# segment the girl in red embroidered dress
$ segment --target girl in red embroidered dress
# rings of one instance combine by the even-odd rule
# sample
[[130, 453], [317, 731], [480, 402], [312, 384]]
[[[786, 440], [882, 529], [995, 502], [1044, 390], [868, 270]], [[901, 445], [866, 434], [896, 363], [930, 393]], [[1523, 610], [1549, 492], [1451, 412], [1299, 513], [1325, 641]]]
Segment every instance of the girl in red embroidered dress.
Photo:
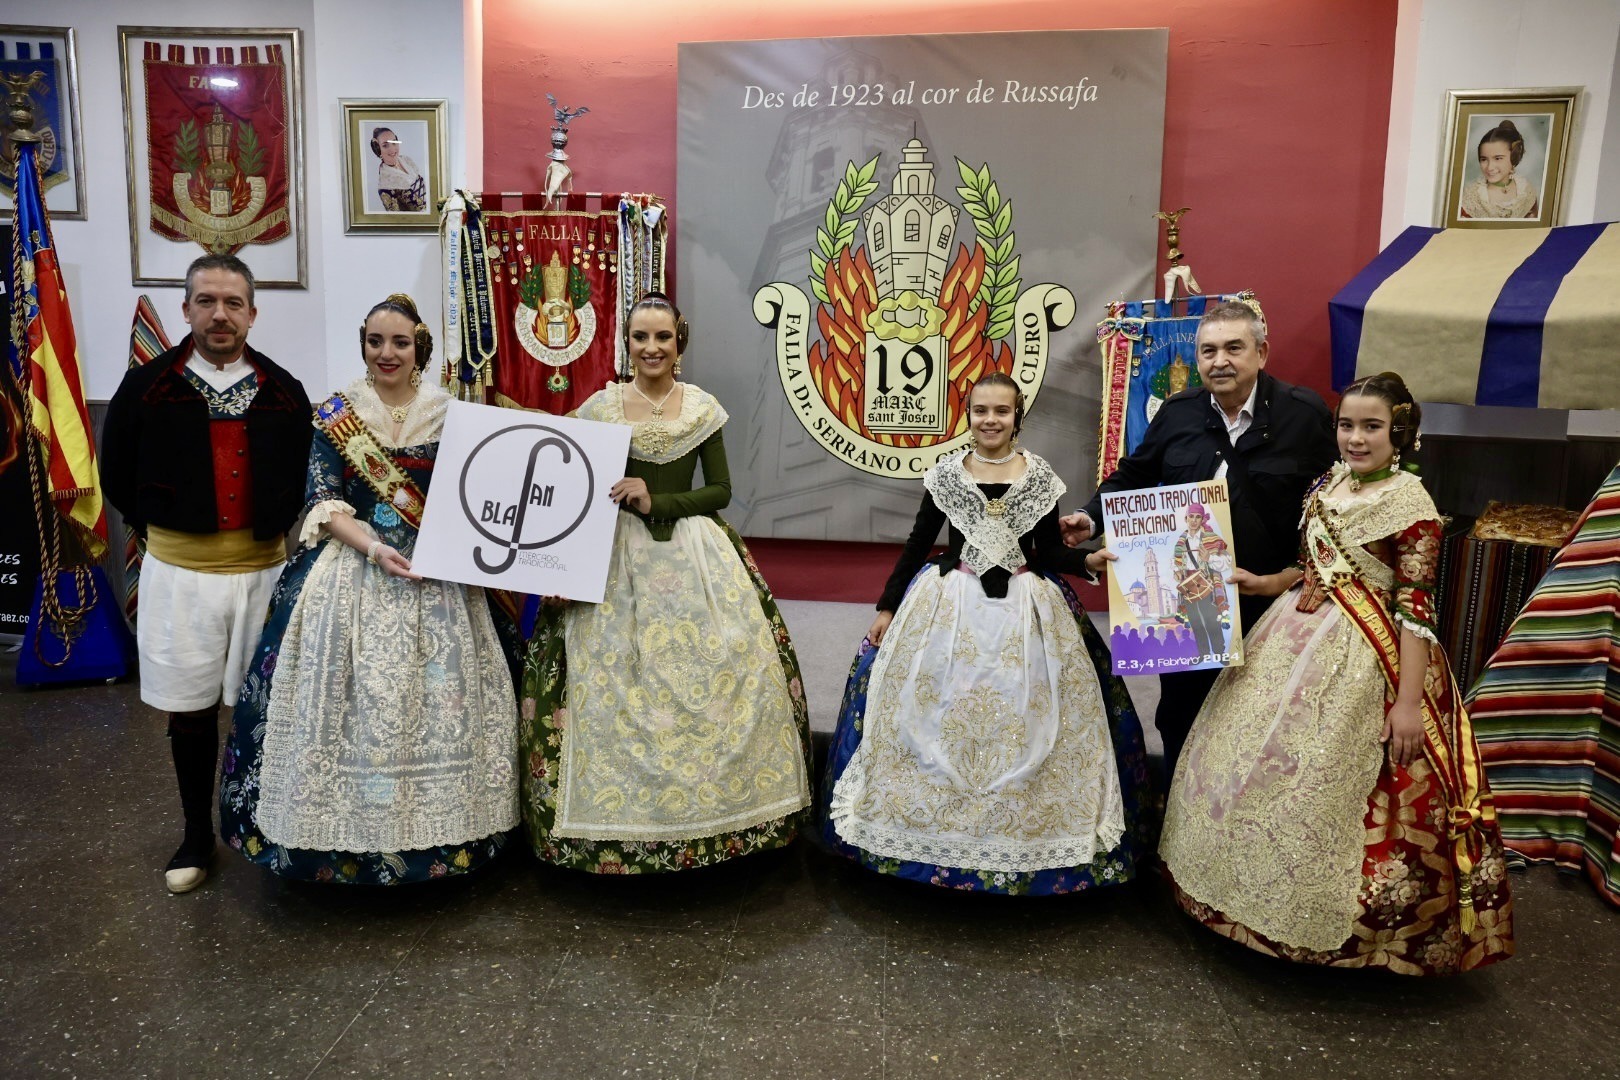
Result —
[[1494, 814], [1471, 729], [1436, 637], [1432, 595], [1442, 531], [1438, 512], [1416, 476], [1399, 468], [1401, 451], [1416, 448], [1421, 411], [1398, 375], [1384, 372], [1348, 386], [1336, 415], [1341, 460], [1314, 485], [1305, 502], [1299, 566], [1273, 575], [1232, 574], [1242, 592], [1280, 596], [1245, 640], [1245, 666], [1225, 670], [1197, 718], [1171, 787], [1161, 853], [1182, 908], [1211, 929], [1259, 951], [1300, 962], [1348, 967], [1383, 967], [1401, 974], [1444, 974], [1477, 968], [1512, 954], [1511, 903]]

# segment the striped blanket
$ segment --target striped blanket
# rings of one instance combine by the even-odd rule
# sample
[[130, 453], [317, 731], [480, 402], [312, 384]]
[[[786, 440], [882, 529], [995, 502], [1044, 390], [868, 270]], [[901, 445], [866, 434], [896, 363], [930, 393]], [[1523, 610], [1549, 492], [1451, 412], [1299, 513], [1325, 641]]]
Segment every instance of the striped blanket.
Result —
[[1481, 230], [1410, 227], [1398, 236], [1329, 302], [1333, 385], [1338, 390], [1360, 376], [1386, 370], [1401, 371], [1418, 400], [1467, 404], [1570, 409], [1620, 409], [1620, 383], [1611, 375], [1614, 344], [1620, 331], [1620, 224], [1598, 224], [1544, 229]]
[[1584, 871], [1607, 900], [1620, 906], [1620, 848], [1615, 843], [1620, 820], [1620, 632], [1620, 469], [1618, 465], [1602, 486], [1472, 690], [1467, 703], [1496, 802], [1504, 844], [1525, 859], [1551, 862], [1570, 872]]

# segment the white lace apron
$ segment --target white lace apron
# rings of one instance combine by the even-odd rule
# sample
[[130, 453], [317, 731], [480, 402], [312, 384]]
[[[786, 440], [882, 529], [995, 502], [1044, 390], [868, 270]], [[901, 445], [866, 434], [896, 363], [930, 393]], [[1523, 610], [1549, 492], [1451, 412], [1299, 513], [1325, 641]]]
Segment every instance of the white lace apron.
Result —
[[[1035, 574], [1013, 574], [1005, 598], [989, 598], [973, 574], [927, 572], [914, 584], [899, 607], [872, 668], [861, 744], [835, 787], [829, 814], [844, 840], [880, 856], [943, 866], [1013, 872], [1080, 866], [1116, 846], [1123, 832], [1123, 805], [1103, 697], [1073, 614], [1056, 586]], [[1004, 495], [997, 516], [957, 455], [934, 466], [924, 480], [936, 503], [965, 538], [962, 559], [980, 573], [995, 565], [1014, 571], [1024, 564], [1017, 538], [1031, 530], [1063, 494], [1065, 487], [1043, 460], [1027, 452], [1028, 470]]]

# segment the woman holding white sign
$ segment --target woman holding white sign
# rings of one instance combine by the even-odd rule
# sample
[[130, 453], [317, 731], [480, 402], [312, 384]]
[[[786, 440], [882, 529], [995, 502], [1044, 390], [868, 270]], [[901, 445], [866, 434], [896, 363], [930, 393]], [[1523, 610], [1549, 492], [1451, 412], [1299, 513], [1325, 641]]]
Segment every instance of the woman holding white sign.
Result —
[[[729, 417], [717, 400], [693, 384], [678, 381], [688, 326], [668, 298], [650, 293], [630, 311], [624, 334], [635, 377], [595, 393], [576, 411], [580, 418], [632, 426], [628, 472], [609, 492], [621, 508], [603, 602], [548, 608], [532, 642], [524, 672], [521, 732], [525, 820], [538, 857], [553, 864], [603, 874], [675, 872], [789, 844], [808, 805], [808, 717], [797, 661], [774, 600], [739, 537], [717, 514], [730, 502], [730, 482], [721, 430]], [[701, 463], [704, 483], [692, 486]]]
[[221, 781], [222, 834], [248, 858], [283, 876], [340, 883], [395, 884], [463, 874], [497, 856], [517, 822], [516, 705], [512, 675], [483, 589], [417, 577], [410, 562], [450, 395], [421, 378], [433, 341], [409, 297], [396, 293], [372, 309], [360, 329], [366, 375], [318, 405], [300, 550], [283, 572], [235, 712]]
[[1480, 967], [1513, 954], [1512, 907], [1492, 801], [1469, 720], [1437, 640], [1432, 594], [1440, 551], [1441, 517], [1417, 476], [1400, 468], [1401, 452], [1417, 447], [1421, 410], [1399, 375], [1384, 372], [1346, 387], [1335, 417], [1341, 461], [1313, 485], [1305, 500], [1300, 566], [1261, 576], [1236, 569], [1231, 579], [1247, 594], [1280, 596], [1248, 633], [1243, 667], [1224, 669], [1198, 714], [1171, 785], [1160, 852], [1184, 911], [1213, 930], [1258, 951], [1298, 962], [1343, 967], [1380, 967], [1404, 975], [1450, 974]]
[[[945, 458], [927, 471], [923, 504], [851, 671], [824, 781], [825, 838], [834, 849], [879, 872], [950, 888], [1010, 894], [1054, 894], [1129, 881], [1151, 840], [1146, 759], [1140, 725], [1122, 682], [1111, 676], [1108, 651], [1074, 593], [1057, 574], [1081, 563], [1060, 540], [1057, 507], [1066, 487], [1044, 459], [1015, 445], [1025, 406], [1012, 379], [995, 372], [979, 380], [967, 398], [973, 447]], [[949, 525], [946, 554], [924, 563], [941, 529]]]

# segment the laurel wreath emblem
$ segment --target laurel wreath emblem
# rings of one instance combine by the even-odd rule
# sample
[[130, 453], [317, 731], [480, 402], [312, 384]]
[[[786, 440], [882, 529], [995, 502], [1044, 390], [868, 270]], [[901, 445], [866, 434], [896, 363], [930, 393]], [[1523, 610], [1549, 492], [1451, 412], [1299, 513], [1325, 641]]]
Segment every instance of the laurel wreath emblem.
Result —
[[959, 158], [956, 162], [963, 184], [955, 190], [963, 199], [962, 207], [974, 221], [978, 243], [985, 253], [985, 274], [973, 305], [989, 304], [990, 310], [984, 336], [992, 340], [1004, 337], [1013, 328], [1015, 306], [1021, 279], [1018, 275], [1019, 258], [1015, 253], [1015, 234], [1012, 228], [1012, 203], [1003, 199], [986, 163], [977, 172]]
[[840, 252], [851, 245], [857, 225], [860, 208], [878, 186], [874, 176], [879, 158], [878, 154], [858, 169], [851, 160], [827, 207], [822, 226], [817, 228], [817, 248], [810, 251], [811, 271], [810, 280], [813, 292], [824, 303], [830, 302], [824, 279], [829, 261], [836, 261]]

